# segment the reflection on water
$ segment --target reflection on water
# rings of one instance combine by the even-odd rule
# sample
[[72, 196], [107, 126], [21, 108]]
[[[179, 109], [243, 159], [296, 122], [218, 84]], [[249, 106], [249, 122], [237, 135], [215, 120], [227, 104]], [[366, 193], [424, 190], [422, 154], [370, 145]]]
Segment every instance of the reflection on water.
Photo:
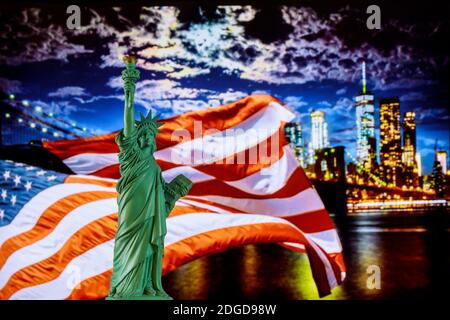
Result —
[[[210, 283], [209, 281], [210, 259], [206, 258], [198, 259], [182, 266], [177, 271], [170, 274], [170, 280], [176, 284], [176, 292], [173, 294], [177, 297], [186, 297], [186, 299], [199, 300], [205, 300], [209, 298], [209, 291]], [[168, 288], [168, 291], [173, 292], [173, 289]]]
[[246, 246], [241, 249], [242, 254], [242, 258], [240, 266], [241, 270], [239, 274], [240, 282], [246, 284], [242, 287], [244, 296], [253, 296], [260, 290], [259, 285], [260, 281], [258, 281], [259, 277], [258, 273], [260, 266], [260, 256], [258, 252], [258, 248], [255, 246]]
[[[383, 212], [348, 216], [347, 218], [335, 220], [342, 241], [347, 267], [347, 279], [341, 286], [333, 290], [333, 294], [323, 299], [390, 299], [407, 298], [416, 299], [431, 298], [449, 287], [449, 278], [446, 273], [450, 265], [450, 249], [449, 214], [444, 212], [417, 212], [413, 213], [409, 212], [393, 213]], [[307, 256], [272, 244], [270, 245], [251, 245], [202, 258], [180, 267], [163, 278], [166, 290], [176, 299], [255, 299], [272, 300], [295, 299], [319, 299], [311, 274]], [[381, 290], [367, 288], [367, 268], [371, 265], [378, 265], [381, 270]]]

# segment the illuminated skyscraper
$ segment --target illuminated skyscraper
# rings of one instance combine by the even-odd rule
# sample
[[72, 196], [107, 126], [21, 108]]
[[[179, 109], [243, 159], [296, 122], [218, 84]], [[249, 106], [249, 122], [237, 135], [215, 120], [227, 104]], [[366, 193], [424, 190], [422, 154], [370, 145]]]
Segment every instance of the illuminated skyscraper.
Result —
[[418, 185], [418, 171], [416, 159], [416, 129], [415, 112], [405, 112], [403, 120], [403, 147], [402, 160], [404, 168], [404, 174], [405, 182], [406, 186], [414, 186], [414, 187]]
[[329, 146], [328, 133], [328, 128], [327, 123], [324, 117], [324, 112], [320, 111], [315, 111], [311, 113], [311, 140], [309, 144], [309, 163], [312, 164], [314, 163], [315, 150], [319, 150], [325, 148]]
[[403, 125], [403, 163], [407, 166], [415, 166], [416, 142], [416, 129], [415, 112], [407, 112], [404, 114]]
[[303, 167], [307, 166], [306, 165], [305, 152], [301, 124], [298, 122], [294, 122], [285, 124], [285, 134], [287, 139], [290, 144], [299, 163]]
[[355, 97], [356, 107], [356, 125], [357, 133], [356, 160], [361, 164], [363, 164], [366, 169], [372, 169], [376, 162], [376, 149], [375, 126], [374, 103], [374, 97], [371, 93], [367, 91], [366, 84], [365, 62], [362, 63], [362, 91]]
[[447, 152], [445, 151], [437, 151], [436, 154], [436, 160], [441, 164], [442, 172], [445, 176], [447, 173]]
[[417, 174], [420, 178], [422, 175], [422, 171], [421, 156], [419, 152], [416, 152], [416, 156], [415, 154], [416, 160], [417, 170]]
[[402, 172], [401, 160], [402, 154], [400, 128], [400, 100], [396, 97], [394, 98], [384, 99], [380, 100], [380, 153], [381, 171], [384, 181], [395, 186], [401, 186], [401, 170]]

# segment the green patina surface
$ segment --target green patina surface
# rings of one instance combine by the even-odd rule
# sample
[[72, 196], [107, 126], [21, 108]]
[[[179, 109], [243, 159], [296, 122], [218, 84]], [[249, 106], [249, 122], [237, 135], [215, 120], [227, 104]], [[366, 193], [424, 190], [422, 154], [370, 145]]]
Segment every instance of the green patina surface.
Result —
[[151, 112], [145, 117], [141, 114], [140, 120], [135, 122], [134, 103], [135, 84], [141, 74], [136, 68], [135, 59], [131, 57], [124, 57], [126, 68], [122, 73], [125, 94], [124, 117], [124, 127], [115, 138], [120, 150], [119, 157], [121, 177], [116, 186], [118, 193], [118, 228], [115, 239], [113, 269], [108, 300], [151, 300], [172, 299], [164, 290], [161, 283], [162, 271], [162, 260], [164, 252], [164, 239], [167, 232], [166, 225], [166, 219], [178, 199], [187, 194], [192, 185], [191, 181], [183, 175], [176, 176], [170, 183], [166, 183], [162, 176], [161, 171], [153, 155], [156, 149], [155, 139], [160, 125], [156, 122], [157, 118], [152, 118]]

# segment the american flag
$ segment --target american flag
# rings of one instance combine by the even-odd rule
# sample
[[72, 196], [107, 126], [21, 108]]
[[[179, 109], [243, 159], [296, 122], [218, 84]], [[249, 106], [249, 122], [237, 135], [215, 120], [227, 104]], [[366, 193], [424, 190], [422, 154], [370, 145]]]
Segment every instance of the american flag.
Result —
[[[326, 295], [344, 279], [345, 273], [341, 244], [333, 223], [316, 191], [295, 159], [283, 135], [284, 124], [294, 118], [293, 113], [277, 99], [264, 95], [253, 95], [231, 104], [183, 114], [163, 121], [162, 131], [157, 137], [157, 150], [154, 154], [167, 182], [182, 172], [195, 183], [188, 195], [179, 200], [167, 220], [163, 274], [199, 257], [247, 244], [276, 243], [295, 251], [308, 254], [312, 273], [320, 296]], [[116, 180], [119, 176], [118, 150], [113, 133], [97, 137], [44, 143], [45, 148], [59, 157], [75, 174], [71, 175], [63, 174], [9, 161], [0, 161], [0, 299], [100, 299], [107, 296], [112, 266], [114, 239], [117, 226]], [[269, 154], [263, 155], [257, 152], [256, 161], [239, 162], [240, 157], [246, 159], [263, 146], [269, 146]], [[182, 141], [173, 138], [174, 132], [180, 129], [193, 135], [194, 139]], [[203, 154], [195, 162], [183, 161], [198, 153]], [[249, 137], [250, 132], [264, 132], [256, 137]], [[196, 129], [201, 135], [195, 136]]]

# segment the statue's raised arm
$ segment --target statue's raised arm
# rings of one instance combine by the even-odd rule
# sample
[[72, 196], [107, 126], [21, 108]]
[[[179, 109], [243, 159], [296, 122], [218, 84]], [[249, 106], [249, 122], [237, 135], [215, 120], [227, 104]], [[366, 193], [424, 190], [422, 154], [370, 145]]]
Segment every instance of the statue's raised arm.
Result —
[[124, 112], [124, 126], [123, 133], [125, 137], [129, 137], [135, 129], [134, 96], [136, 88], [136, 82], [140, 76], [140, 72], [136, 68], [136, 57], [126, 56], [123, 58], [126, 68], [122, 73], [122, 78], [124, 81], [124, 91], [125, 95]]

